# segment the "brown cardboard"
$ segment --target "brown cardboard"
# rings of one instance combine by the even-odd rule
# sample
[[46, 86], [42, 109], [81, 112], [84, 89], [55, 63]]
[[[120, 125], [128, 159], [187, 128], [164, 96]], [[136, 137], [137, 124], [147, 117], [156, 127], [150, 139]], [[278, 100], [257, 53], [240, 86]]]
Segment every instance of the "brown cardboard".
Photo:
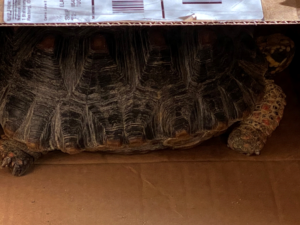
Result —
[[175, 225], [239, 225], [243, 224], [256, 225], [298, 225], [300, 220], [300, 128], [300, 106], [292, 89], [292, 85], [288, 75], [284, 72], [276, 81], [282, 86], [287, 96], [287, 105], [284, 117], [279, 127], [269, 139], [260, 156], [249, 157], [233, 152], [227, 148], [223, 137], [214, 138], [191, 150], [171, 151], [159, 151], [148, 154], [138, 155], [114, 155], [85, 153], [71, 156], [60, 153], [52, 153], [45, 157], [36, 164], [34, 170], [23, 177], [12, 177], [6, 169], [0, 170], [0, 224], [7, 225], [21, 224], [26, 225], [36, 224], [43, 225], [80, 225], [84, 224], [95, 225], [103, 224], [162, 225], [170, 224]]
[[4, 19], [3, 21], [4, 17], [3, 19], [4, 4], [4, 0], [0, 0], [0, 7], [1, 5], [0, 9], [1, 7], [0, 12], [0, 23], [4, 23]]
[[0, 200], [0, 224], [11, 225], [17, 224], [28, 225], [36, 224], [43, 225], [97, 225], [101, 224], [122, 225], [126, 224], [139, 225], [163, 225], [167, 224], [178, 225], [193, 225], [197, 224], [212, 225], [271, 224], [298, 225], [300, 218], [299, 209], [300, 165], [298, 161], [249, 162], [233, 161], [231, 162], [197, 162], [187, 163], [179, 162], [123, 164], [67, 165], [45, 165], [37, 166], [35, 172], [24, 177], [18, 178], [12, 177], [6, 173], [1, 173]]
[[262, 3], [265, 21], [286, 21], [299, 20], [299, 18], [297, 12], [297, 4], [298, 0], [263, 0]]
[[[97, 25], [106, 26], [134, 25], [193, 25], [200, 24], [198, 25], [207, 24], [224, 24], [222, 25], [229, 24], [263, 24], [278, 23], [282, 22], [287, 23], [300, 23], [300, 0], [262, 0], [262, 4], [264, 15], [264, 21], [203, 21], [194, 20], [190, 17], [186, 18], [186, 20], [181, 22], [169, 21], [164, 22], [160, 21], [159, 22], [151, 21], [130, 21], [110, 22], [112, 23], [104, 22], [95, 23], [83, 24], [85, 23], [77, 24], [67, 24], [69, 23], [61, 24], [37, 24], [40, 25], [46, 25], [50, 26], [63, 25], [71, 26], [78, 25], [99, 26]], [[17, 24], [5, 24], [3, 20], [3, 12], [4, 0], [0, 0], [0, 26], [7, 25], [13, 26]], [[22, 25], [27, 25], [25, 24], [19, 24]]]

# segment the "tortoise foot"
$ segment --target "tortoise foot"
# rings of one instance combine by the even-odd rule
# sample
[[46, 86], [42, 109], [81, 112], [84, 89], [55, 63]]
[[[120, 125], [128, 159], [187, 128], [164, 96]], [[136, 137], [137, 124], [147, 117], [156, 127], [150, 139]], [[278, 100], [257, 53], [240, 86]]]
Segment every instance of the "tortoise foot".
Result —
[[2, 162], [1, 166], [4, 167], [8, 167], [13, 175], [16, 176], [21, 176], [25, 174], [30, 167], [34, 162], [34, 157], [20, 150], [15, 150], [17, 151], [12, 151], [6, 152], [3, 154], [2, 155]]
[[34, 163], [35, 159], [39, 158], [41, 155], [41, 153], [37, 153], [28, 151], [28, 149], [26, 145], [13, 140], [1, 140], [0, 143], [0, 155], [2, 160], [1, 165], [2, 168], [6, 167], [10, 169], [12, 175], [17, 176], [21, 176], [25, 174], [28, 170]]

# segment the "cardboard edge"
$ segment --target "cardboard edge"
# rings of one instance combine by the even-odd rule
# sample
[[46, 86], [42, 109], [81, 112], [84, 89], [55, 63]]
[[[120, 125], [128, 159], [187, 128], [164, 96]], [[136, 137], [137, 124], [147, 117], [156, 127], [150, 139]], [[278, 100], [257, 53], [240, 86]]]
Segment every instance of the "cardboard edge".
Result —
[[88, 23], [5, 23], [4, 20], [3, 7], [4, 9], [4, 0], [0, 0], [0, 26], [182, 26], [205, 25], [257, 25], [280, 24], [300, 24], [300, 2], [296, 0], [292, 1], [288, 3], [290, 5], [285, 4], [282, 0], [262, 0], [263, 16], [262, 20], [244, 20], [216, 21], [200, 20], [196, 20], [191, 16], [182, 21], [120, 21]]

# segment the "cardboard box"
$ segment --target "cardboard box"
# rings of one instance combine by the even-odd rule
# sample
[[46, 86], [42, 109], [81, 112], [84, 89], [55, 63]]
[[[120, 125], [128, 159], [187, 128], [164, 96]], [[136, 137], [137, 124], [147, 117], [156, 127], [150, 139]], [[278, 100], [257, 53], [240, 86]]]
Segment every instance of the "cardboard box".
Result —
[[[57, 24], [53, 23], [23, 24], [21, 25], [27, 25], [34, 26], [38, 25], [57, 26], [93, 26], [114, 26], [127, 25], [131, 26], [150, 25], [188, 25], [202, 25], [207, 24], [211, 25], [220, 24], [224, 25], [247, 24], [296, 24], [300, 23], [300, 0], [261, 0], [262, 3], [264, 18], [263, 20], [251, 21], [203, 21], [195, 19], [191, 17], [184, 18], [183, 21], [155, 21], [151, 20], [147, 21], [129, 21], [107, 22], [85, 23], [61, 23]], [[3, 17], [4, 5], [4, 0], [0, 0], [0, 26], [13, 26], [19, 24], [10, 24], [4, 23]]]
[[87, 224], [91, 225], [108, 224], [116, 225], [130, 224], [134, 225], [149, 224], [166, 225], [164, 224], [193, 225], [199, 224], [210, 225], [273, 224], [298, 225], [300, 220], [300, 105], [292, 86], [292, 82], [287, 73], [283, 73], [277, 80], [283, 88], [287, 96], [287, 104], [282, 122], [269, 139], [260, 156], [248, 157], [232, 151], [226, 145], [225, 137], [221, 136], [207, 141], [195, 148], [190, 150], [162, 151], [138, 155], [119, 155], [95, 153], [84, 153], [76, 155], [71, 155], [55, 152], [50, 153], [37, 162], [33, 171], [22, 177], [13, 177], [6, 169], [0, 170], [0, 224], [7, 225], [19, 224], [26, 225], [36, 224], [43, 225], [72, 225]]
[[[30, 225], [34, 224], [43, 225], [79, 225], [83, 224], [96, 225], [102, 224], [163, 225], [169, 224], [176, 225], [239, 225], [243, 224], [256, 225], [298, 225], [300, 219], [300, 106], [294, 86], [299, 84], [289, 77], [287, 69], [276, 81], [282, 87], [287, 96], [287, 104], [284, 116], [279, 126], [269, 139], [260, 156], [248, 157], [234, 152], [227, 147], [224, 135], [207, 141], [195, 148], [187, 150], [173, 150], [160, 151], [139, 155], [119, 155], [95, 153], [84, 153], [76, 155], [68, 155], [57, 152], [50, 153], [37, 162], [33, 171], [23, 177], [13, 177], [6, 169], [0, 170], [0, 225], [11, 225], [15, 224]], [[299, 9], [299, 1], [293, 0], [284, 2], [276, 0], [264, 0], [263, 4], [265, 15], [265, 21], [295, 23], [299, 22], [296, 5]], [[196, 22], [187, 22], [182, 25], [192, 24]], [[299, 69], [294, 72], [299, 74]], [[295, 67], [299, 66], [294, 62]]]

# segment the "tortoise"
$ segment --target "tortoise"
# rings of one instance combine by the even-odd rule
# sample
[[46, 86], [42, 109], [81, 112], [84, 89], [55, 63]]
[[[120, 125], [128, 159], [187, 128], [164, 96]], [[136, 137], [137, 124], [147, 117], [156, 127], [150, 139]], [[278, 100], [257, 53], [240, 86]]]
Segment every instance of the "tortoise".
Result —
[[[164, 27], [160, 28], [142, 27], [94, 28], [25, 27], [16, 29], [4, 28], [0, 30], [0, 91], [1, 95], [0, 110], [0, 121], [3, 131], [0, 142], [0, 150], [2, 158], [2, 167], [9, 167], [13, 175], [20, 176], [26, 173], [29, 167], [44, 153], [55, 150], [72, 154], [84, 151], [100, 151], [114, 153], [127, 153], [144, 152], [169, 148], [176, 149], [193, 147], [212, 137], [222, 133], [234, 123], [247, 119], [263, 98], [267, 84], [264, 76], [268, 69], [268, 64], [263, 54], [259, 50], [250, 32], [245, 29], [236, 29], [232, 32], [220, 27], [209, 28], [205, 27]], [[250, 154], [260, 152], [252, 149], [243, 153]], [[229, 144], [233, 148], [241, 145]]]

